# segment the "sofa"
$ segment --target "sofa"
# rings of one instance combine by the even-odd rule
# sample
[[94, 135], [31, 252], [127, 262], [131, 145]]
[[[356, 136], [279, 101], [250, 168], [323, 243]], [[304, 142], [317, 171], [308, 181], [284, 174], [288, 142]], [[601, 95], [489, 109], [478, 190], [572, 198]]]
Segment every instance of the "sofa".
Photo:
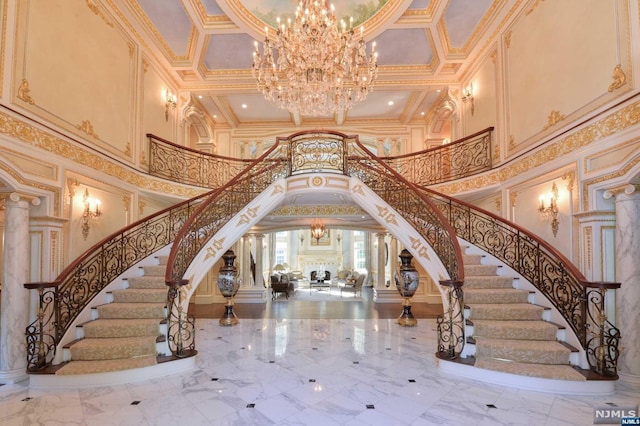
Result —
[[289, 296], [294, 294], [294, 286], [292, 281], [287, 273], [279, 274], [281, 273], [275, 273], [270, 276], [270, 283], [272, 295], [272, 300], [275, 300], [279, 292], [280, 293], [284, 293], [288, 300]]

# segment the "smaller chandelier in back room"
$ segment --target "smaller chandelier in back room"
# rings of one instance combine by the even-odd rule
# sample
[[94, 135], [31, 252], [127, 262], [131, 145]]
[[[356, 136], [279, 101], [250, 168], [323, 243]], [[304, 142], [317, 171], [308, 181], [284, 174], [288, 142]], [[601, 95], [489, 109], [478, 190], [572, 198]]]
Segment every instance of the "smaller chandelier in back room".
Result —
[[311, 233], [312, 237], [316, 239], [317, 242], [324, 237], [326, 230], [325, 226], [320, 220], [316, 219], [311, 225]]
[[280, 22], [279, 17], [275, 37], [271, 38], [268, 27], [265, 27], [265, 38], [261, 54], [256, 41], [253, 57], [253, 75], [257, 82], [258, 90], [262, 92], [266, 99], [280, 107], [294, 113], [309, 116], [324, 116], [348, 110], [356, 103], [364, 100], [373, 87], [377, 74], [377, 54], [373, 42], [370, 56], [367, 55], [365, 42], [363, 38], [364, 28], [360, 27], [360, 36], [356, 36], [351, 24], [342, 21], [338, 27], [332, 4], [329, 8], [327, 0], [301, 0], [295, 14], [295, 20], [286, 24]]

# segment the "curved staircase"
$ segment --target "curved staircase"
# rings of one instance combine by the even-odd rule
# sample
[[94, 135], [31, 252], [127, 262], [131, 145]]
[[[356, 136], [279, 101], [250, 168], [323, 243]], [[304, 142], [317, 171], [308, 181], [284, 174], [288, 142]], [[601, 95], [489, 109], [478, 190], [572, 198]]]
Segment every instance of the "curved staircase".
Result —
[[91, 320], [76, 327], [76, 339], [63, 347], [63, 365], [54, 372], [58, 376], [69, 376], [105, 373], [153, 366], [172, 357], [167, 345], [167, 330], [166, 317], [167, 289], [164, 276], [167, 256], [156, 257], [158, 264], [150, 266], [140, 266], [141, 275], [123, 279], [123, 288], [111, 291], [107, 295], [108, 303], [92, 307]]
[[[574, 369], [571, 364], [577, 364], [578, 350], [563, 342], [565, 338], [565, 327], [549, 322], [546, 314], [547, 308], [534, 304], [536, 294], [517, 287], [519, 280], [512, 277], [500, 275], [501, 266], [482, 264], [484, 257], [480, 255], [465, 255], [465, 310], [467, 342], [475, 358], [475, 367], [525, 376], [564, 380], [585, 381], [585, 376]], [[572, 352], [576, 357], [571, 359]]]

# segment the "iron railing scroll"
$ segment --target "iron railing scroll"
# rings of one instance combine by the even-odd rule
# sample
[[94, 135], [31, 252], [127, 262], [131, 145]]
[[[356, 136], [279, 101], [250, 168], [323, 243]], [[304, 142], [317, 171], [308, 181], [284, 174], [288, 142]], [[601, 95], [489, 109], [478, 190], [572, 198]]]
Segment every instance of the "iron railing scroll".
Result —
[[462, 282], [451, 280], [443, 280], [439, 283], [445, 289], [447, 302], [445, 311], [437, 317], [437, 335], [438, 349], [436, 354], [439, 358], [449, 360], [456, 359], [461, 353], [464, 347], [465, 341], [465, 335], [464, 304], [463, 297]]
[[191, 214], [207, 194], [183, 202], [141, 220], [109, 236], [85, 252], [69, 265], [52, 283], [28, 283], [24, 285], [26, 289], [37, 290], [39, 303], [37, 317], [26, 329], [28, 361], [27, 371], [36, 371], [50, 366], [55, 358], [57, 347], [72, 323], [88, 305], [106, 286], [132, 266], [162, 248], [172, 243], [176, 235]]
[[591, 370], [604, 377], [617, 377], [617, 363], [619, 352], [620, 332], [608, 319], [604, 308], [606, 291], [620, 287], [619, 283], [589, 283], [580, 271], [563, 255], [547, 242], [515, 224], [485, 210], [425, 188], [421, 188], [439, 207], [451, 223], [459, 237], [481, 248], [502, 261], [520, 274], [538, 289], [555, 307], [575, 333], [587, 355], [587, 359]]
[[179, 280], [181, 281], [168, 283], [169, 288], [167, 305], [168, 309], [168, 323], [167, 338], [170, 350], [175, 357], [182, 358], [192, 356], [196, 354], [195, 347], [195, 318], [184, 309], [184, 302], [185, 294], [180, 290], [185, 286], [189, 284], [188, 280]]
[[349, 146], [348, 157], [348, 175], [357, 177], [393, 208], [400, 213], [429, 244], [434, 250], [442, 262], [449, 275], [450, 279], [463, 282], [464, 276], [462, 254], [453, 229], [437, 206], [400, 175], [372, 154], [354, 138]]
[[446, 182], [471, 176], [490, 170], [492, 166], [492, 136], [493, 126], [448, 144], [418, 152], [399, 156], [382, 158], [386, 163], [406, 179], [416, 185], [425, 186]]
[[293, 135], [288, 138], [290, 157], [289, 163], [290, 167], [289, 175], [292, 176], [297, 174], [314, 172], [316, 171], [345, 173], [346, 152], [343, 135], [325, 132], [320, 134], [304, 132]]
[[164, 178], [175, 182], [207, 188], [219, 188], [236, 176], [255, 160], [231, 158], [199, 151], [186, 147], [178, 145], [151, 134], [147, 134], [149, 141], [149, 175]]
[[587, 313], [584, 326], [587, 358], [590, 365], [594, 371], [604, 376], [617, 377], [617, 361], [619, 356], [620, 332], [608, 319], [606, 312], [605, 295], [612, 290], [620, 288], [620, 283], [590, 282], [583, 281], [584, 299], [585, 306], [582, 310]]

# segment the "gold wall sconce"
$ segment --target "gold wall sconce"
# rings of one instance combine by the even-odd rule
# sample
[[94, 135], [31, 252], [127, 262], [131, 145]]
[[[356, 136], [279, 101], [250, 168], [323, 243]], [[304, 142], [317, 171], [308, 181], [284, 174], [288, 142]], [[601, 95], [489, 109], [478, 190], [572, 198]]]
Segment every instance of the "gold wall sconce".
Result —
[[86, 188], [83, 197], [82, 202], [84, 206], [84, 209], [82, 217], [82, 234], [85, 241], [88, 237], [91, 225], [102, 215], [102, 211], [100, 209], [100, 200], [91, 197], [87, 189]]
[[470, 105], [470, 109], [472, 116], [474, 113], [475, 105], [474, 105], [473, 84], [470, 84], [470, 85], [463, 89], [462, 92], [462, 99], [463, 103], [469, 103]]
[[554, 181], [552, 186], [552, 190], [550, 193], [542, 195], [539, 198], [538, 212], [542, 215], [549, 219], [550, 219], [553, 236], [556, 237], [559, 229], [558, 210], [557, 202], [559, 197], [558, 189]]
[[165, 96], [165, 120], [168, 121], [169, 116], [170, 112], [174, 111], [177, 107], [177, 100], [176, 95], [172, 94], [167, 88]]

